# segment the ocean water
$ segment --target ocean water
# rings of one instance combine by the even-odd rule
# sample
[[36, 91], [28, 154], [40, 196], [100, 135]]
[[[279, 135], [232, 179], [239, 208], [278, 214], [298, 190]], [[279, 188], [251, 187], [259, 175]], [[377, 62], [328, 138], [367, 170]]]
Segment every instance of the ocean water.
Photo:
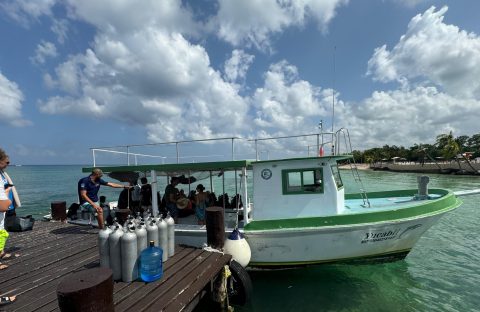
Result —
[[[480, 195], [462, 196], [463, 205], [441, 218], [439, 222], [426, 232], [405, 260], [390, 263], [361, 265], [340, 264], [315, 266], [279, 271], [258, 271], [250, 272], [254, 288], [252, 301], [244, 307], [235, 307], [235, 311], [439, 311], [480, 311], [480, 228]], [[50, 212], [50, 204], [54, 201], [66, 201], [68, 205], [76, 200], [77, 181], [84, 176], [80, 166], [20, 166], [7, 169], [17, 187], [22, 200], [23, 207], [17, 211], [18, 215], [33, 214], [37, 219]], [[363, 186], [368, 191], [394, 189], [417, 188], [417, 174], [371, 171], [361, 171]], [[447, 188], [455, 191], [459, 190], [480, 188], [480, 177], [470, 176], [436, 175], [431, 174], [429, 188]], [[352, 182], [353, 178], [349, 171], [341, 171], [347, 192], [356, 192], [360, 187]], [[99, 193], [106, 196], [108, 200], [116, 200], [121, 190], [102, 187]], [[217, 179], [215, 183], [217, 190], [221, 190], [221, 182]], [[230, 185], [234, 178], [228, 176], [226, 183]], [[209, 183], [205, 182], [207, 189]]]

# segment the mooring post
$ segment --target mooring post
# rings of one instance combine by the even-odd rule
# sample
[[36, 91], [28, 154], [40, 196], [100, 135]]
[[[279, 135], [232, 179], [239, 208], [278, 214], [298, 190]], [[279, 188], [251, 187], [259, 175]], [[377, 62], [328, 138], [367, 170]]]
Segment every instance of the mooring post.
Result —
[[51, 203], [51, 214], [52, 220], [65, 221], [67, 218], [66, 210], [67, 210], [65, 201], [56, 201]]
[[219, 249], [223, 248], [225, 240], [224, 217], [224, 211], [223, 207], [207, 207], [206, 210], [206, 218], [207, 240], [207, 245], [214, 248]]
[[112, 270], [108, 268], [100, 267], [81, 271], [68, 275], [61, 281], [57, 287], [57, 297], [60, 311], [64, 312], [89, 311], [114, 312], [113, 293], [113, 285]]

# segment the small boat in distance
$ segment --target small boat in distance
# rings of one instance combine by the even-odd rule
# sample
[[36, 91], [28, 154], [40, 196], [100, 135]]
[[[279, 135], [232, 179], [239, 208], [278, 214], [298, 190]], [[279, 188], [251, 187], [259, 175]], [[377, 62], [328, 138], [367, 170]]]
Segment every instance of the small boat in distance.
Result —
[[[300, 139], [310, 135], [254, 139], [256, 160], [235, 160], [233, 154], [234, 148], [232, 139], [232, 160], [180, 163], [177, 149], [177, 163], [168, 163], [154, 164], [142, 164], [114, 166], [97, 166], [94, 158], [94, 167], [83, 168], [83, 172], [90, 172], [95, 166], [114, 177], [125, 173], [150, 176], [155, 195], [157, 191], [157, 178], [177, 176], [194, 177], [193, 190], [196, 182], [208, 185], [213, 193], [213, 179], [221, 179], [224, 186], [227, 173], [233, 179], [236, 196], [235, 204], [228, 206], [225, 201], [220, 203], [225, 212], [225, 230], [227, 234], [237, 227], [244, 235], [251, 249], [250, 267], [275, 268], [348, 261], [380, 260], [386, 261], [404, 258], [423, 234], [446, 213], [460, 206], [461, 202], [450, 190], [427, 188], [428, 177], [419, 177], [419, 189], [372, 192], [365, 192], [352, 155], [348, 131], [342, 128], [335, 133], [331, 133], [335, 148], [330, 155], [323, 155], [323, 137], [325, 133], [317, 134], [316, 156], [288, 157], [260, 160], [257, 144], [262, 140], [274, 140], [276, 144], [280, 138]], [[177, 243], [201, 247], [207, 241], [205, 225], [198, 225], [195, 218], [188, 217], [179, 221], [175, 228], [175, 239]], [[356, 182], [360, 184], [360, 193], [346, 194], [338, 165], [346, 163], [350, 165]], [[153, 195], [154, 213], [158, 213], [158, 199]], [[340, 142], [348, 151], [344, 154], [340, 153]], [[178, 148], [179, 142], [169, 142]], [[100, 149], [93, 149], [94, 157]], [[189, 141], [204, 143], [209, 140]]]

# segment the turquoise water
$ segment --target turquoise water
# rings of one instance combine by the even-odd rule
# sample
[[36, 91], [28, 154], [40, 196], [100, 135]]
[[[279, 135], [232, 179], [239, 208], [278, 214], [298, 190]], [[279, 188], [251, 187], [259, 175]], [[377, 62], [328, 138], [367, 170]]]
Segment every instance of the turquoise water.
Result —
[[[480, 293], [478, 283], [480, 279], [480, 195], [462, 197], [464, 203], [461, 207], [446, 215], [423, 236], [405, 260], [392, 263], [365, 265], [326, 265], [280, 271], [258, 272], [250, 272], [254, 287], [253, 300], [246, 307], [236, 307], [235, 311], [459, 311], [480, 311]], [[33, 214], [37, 218], [49, 212], [51, 201], [66, 200], [68, 205], [76, 200], [76, 187], [78, 179], [84, 176], [80, 166], [21, 166], [7, 169], [18, 188], [24, 206], [18, 211], [19, 215]], [[361, 175], [365, 189], [371, 191], [391, 189], [417, 188], [417, 174], [361, 171]], [[480, 178], [471, 176], [430, 175], [430, 188], [447, 188], [455, 191], [459, 190], [480, 188]], [[347, 192], [358, 192], [359, 186], [351, 186], [353, 179], [349, 171], [341, 171]], [[120, 190], [102, 187], [101, 194], [107, 196], [107, 200], [117, 200]], [[222, 182], [216, 181], [215, 186]]]

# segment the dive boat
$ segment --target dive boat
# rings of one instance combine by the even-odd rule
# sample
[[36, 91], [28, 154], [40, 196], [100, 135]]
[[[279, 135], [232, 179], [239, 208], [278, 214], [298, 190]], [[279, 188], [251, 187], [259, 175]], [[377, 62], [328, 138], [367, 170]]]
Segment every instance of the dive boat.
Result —
[[[244, 235], [251, 249], [250, 267], [275, 268], [337, 262], [374, 260], [388, 261], [404, 258], [423, 234], [446, 213], [460, 206], [461, 202], [452, 191], [441, 189], [428, 189], [425, 177], [419, 177], [419, 189], [376, 192], [369, 193], [362, 190], [355, 194], [346, 194], [338, 164], [350, 163], [356, 180], [360, 180], [351, 154], [340, 154], [338, 150], [330, 155], [270, 159], [262, 160], [258, 159], [205, 162], [107, 166], [96, 166], [83, 168], [83, 172], [90, 172], [95, 167], [101, 168], [104, 173], [117, 177], [123, 174], [133, 174], [149, 177], [155, 195], [160, 181], [166, 182], [169, 177], [184, 176], [195, 182], [187, 186], [195, 191], [195, 183], [203, 183], [213, 191], [214, 179], [222, 179], [222, 193], [225, 193], [225, 176], [230, 176], [230, 180], [234, 180], [234, 193], [239, 194], [240, 198], [233, 207], [223, 203], [225, 214], [225, 230], [227, 234], [236, 228]], [[201, 247], [207, 241], [205, 225], [198, 225], [194, 216], [181, 218], [175, 228], [175, 243]], [[158, 196], [152, 196], [154, 214], [158, 213]]]

